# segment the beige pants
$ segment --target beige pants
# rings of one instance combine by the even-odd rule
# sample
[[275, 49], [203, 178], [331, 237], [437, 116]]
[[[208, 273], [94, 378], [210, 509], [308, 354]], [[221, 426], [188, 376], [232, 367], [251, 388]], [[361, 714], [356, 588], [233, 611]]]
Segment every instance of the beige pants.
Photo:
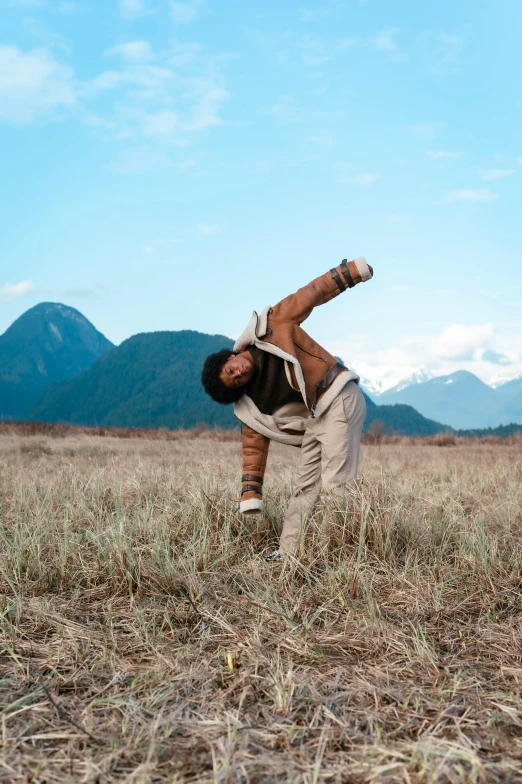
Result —
[[318, 419], [309, 419], [300, 452], [300, 463], [293, 493], [285, 517], [279, 545], [280, 552], [295, 553], [299, 542], [299, 538], [323, 488], [343, 496], [347, 486], [354, 484], [357, 477], [361, 437], [366, 411], [366, 404], [362, 393], [355, 381], [349, 381], [325, 413]]

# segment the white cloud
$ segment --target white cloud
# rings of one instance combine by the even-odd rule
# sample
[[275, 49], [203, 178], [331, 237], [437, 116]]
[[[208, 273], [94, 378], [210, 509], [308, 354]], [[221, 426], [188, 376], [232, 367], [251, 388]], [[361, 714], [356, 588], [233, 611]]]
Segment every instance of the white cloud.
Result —
[[335, 355], [342, 357], [346, 364], [356, 370], [370, 387], [379, 392], [389, 389], [421, 367], [426, 367], [436, 376], [449, 374], [459, 370], [466, 370], [475, 374], [487, 383], [494, 383], [511, 378], [522, 376], [522, 344], [520, 340], [520, 324], [504, 324], [494, 329], [491, 324], [469, 325], [453, 324], [438, 335], [422, 334], [410, 334], [400, 337], [393, 345], [376, 350], [373, 338], [365, 333], [357, 333], [344, 340], [327, 341], [326, 348]]
[[205, 55], [204, 47], [200, 44], [195, 42], [181, 42], [177, 40], [169, 56], [169, 64], [176, 66], [178, 68], [197, 68], [204, 59]]
[[458, 62], [461, 54], [464, 48], [464, 40], [460, 35], [442, 33], [438, 36], [437, 45], [433, 54], [433, 61], [430, 70], [435, 74], [445, 76], [455, 72], [458, 68]]
[[179, 132], [180, 126], [179, 120], [176, 114], [171, 111], [163, 111], [148, 116], [145, 121], [144, 133], [146, 137], [159, 136], [172, 136], [175, 132]]
[[116, 55], [127, 61], [136, 62], [141, 62], [154, 59], [154, 54], [150, 45], [147, 41], [139, 40], [117, 45], [109, 49], [104, 53], [107, 55]]
[[26, 16], [23, 20], [23, 26], [26, 32], [32, 37], [41, 42], [41, 49], [49, 51], [56, 49], [60, 49], [69, 55], [71, 54], [71, 48], [70, 43], [67, 38], [60, 34], [52, 31], [41, 20]]
[[311, 137], [311, 141], [316, 144], [324, 147], [330, 149], [334, 148], [334, 138], [329, 134], [323, 134], [315, 137]]
[[316, 66], [333, 59], [331, 47], [329, 46], [319, 39], [307, 36], [304, 40], [297, 43], [296, 46], [302, 53], [303, 62], [307, 65]]
[[396, 28], [381, 31], [373, 38], [371, 40], [372, 45], [379, 50], [390, 52], [396, 52], [397, 48], [397, 44], [395, 40], [396, 35], [400, 32], [400, 29]]
[[198, 224], [198, 230], [204, 235], [215, 235], [221, 233], [223, 229], [223, 224], [219, 223], [213, 224]]
[[482, 180], [487, 181], [493, 181], [502, 179], [505, 177], [513, 175], [515, 170], [513, 169], [494, 169], [492, 170], [479, 170], [479, 175]]
[[[84, 94], [93, 94], [102, 91], [125, 87], [131, 91], [132, 104], [135, 109], [139, 102], [154, 100], [166, 100], [171, 102], [170, 92], [179, 82], [179, 78], [173, 73], [171, 69], [146, 63], [130, 63], [121, 70], [107, 71], [102, 73], [84, 86]], [[118, 100], [120, 107], [123, 99], [120, 94]]]
[[114, 46], [105, 53], [122, 59], [116, 68], [105, 71], [84, 82], [78, 80], [71, 68], [58, 61], [51, 52], [43, 48], [25, 52], [13, 46], [0, 46], [0, 119], [19, 124], [42, 120], [52, 120], [68, 112], [106, 138], [126, 139], [135, 144], [148, 137], [163, 138], [164, 142], [186, 145], [193, 134], [223, 123], [220, 111], [229, 94], [222, 85], [219, 72], [223, 55], [207, 53], [202, 45], [173, 45], [169, 52], [162, 52], [157, 62], [149, 62], [155, 55], [147, 41], [136, 40]]
[[37, 7], [43, 5], [43, 0], [8, 0], [7, 6], [12, 7]]
[[75, 2], [70, 2], [66, 0], [66, 1], [59, 4], [56, 9], [58, 13], [67, 14], [72, 14], [80, 12], [81, 9], [79, 4]]
[[106, 167], [117, 174], [126, 174], [139, 175], [155, 171], [163, 171], [174, 166], [174, 162], [164, 155], [158, 148], [159, 145], [154, 145], [154, 149], [144, 146], [139, 146], [127, 148], [120, 151], [117, 158]]
[[5, 301], [11, 301], [22, 297], [28, 294], [35, 288], [35, 283], [29, 280], [25, 280], [15, 284], [5, 283], [0, 289], [0, 300]]
[[449, 191], [446, 195], [446, 201], [451, 202], [459, 201], [470, 202], [487, 202], [495, 200], [499, 198], [499, 194], [488, 189], [484, 188], [477, 189], [469, 188], [460, 189]]
[[440, 136], [445, 128], [445, 123], [439, 122], [432, 122], [430, 123], [417, 123], [410, 126], [409, 129], [413, 136], [421, 138], [435, 138]]
[[301, 122], [304, 118], [304, 110], [298, 106], [294, 97], [290, 95], [284, 95], [279, 97], [275, 103], [270, 105], [265, 106], [260, 109], [260, 114], [267, 115], [273, 117], [276, 122], [283, 125], [291, 124]]
[[454, 159], [458, 158], [462, 156], [461, 152], [440, 151], [426, 150], [425, 155], [435, 160]]
[[382, 177], [381, 173], [364, 173], [349, 177], [342, 177], [338, 181], [346, 184], [352, 184], [364, 186], [371, 186]]
[[61, 297], [68, 298], [76, 298], [80, 299], [95, 298], [99, 298], [109, 291], [103, 284], [95, 283], [90, 283], [86, 285], [74, 287], [68, 289], [62, 293]]
[[220, 85], [218, 76], [220, 56], [209, 56], [200, 45], [175, 45], [171, 51], [164, 54], [161, 62], [156, 63], [125, 61], [120, 69], [107, 71], [94, 78], [83, 90], [86, 96], [95, 98], [101, 92], [114, 91], [113, 103], [107, 108], [107, 100], [104, 111], [114, 128], [114, 136], [135, 139], [141, 137], [162, 139], [166, 142], [181, 145], [188, 144], [190, 135], [223, 123], [220, 113], [221, 106], [228, 97], [228, 92]]
[[170, 2], [170, 13], [173, 20], [179, 23], [189, 23], [198, 20], [200, 10], [204, 4], [204, 0], [188, 0], [185, 2]]
[[433, 354], [437, 357], [447, 359], [472, 359], [476, 351], [482, 349], [490, 342], [495, 330], [494, 325], [490, 323], [479, 325], [468, 325], [456, 323], [447, 328], [444, 332], [433, 340], [430, 347]]
[[409, 215], [390, 215], [387, 219], [388, 222], [397, 224], [406, 223], [413, 223], [413, 216]]
[[200, 131], [213, 126], [223, 124], [223, 120], [218, 115], [218, 110], [220, 106], [228, 97], [229, 93], [225, 90], [217, 88], [211, 88], [202, 94], [197, 102], [194, 106], [192, 114], [185, 126], [186, 130], [191, 131]]
[[15, 123], [27, 123], [43, 116], [56, 115], [60, 110], [72, 108], [76, 102], [76, 89], [72, 69], [56, 61], [48, 51], [38, 49], [25, 53], [13, 46], [0, 46], [0, 118]]
[[338, 47], [339, 49], [344, 51], [349, 49], [354, 46], [357, 42], [357, 39], [353, 38], [343, 38], [338, 41]]
[[120, 0], [119, 5], [120, 14], [125, 18], [130, 19], [135, 19], [147, 13], [147, 9], [143, 0]]
[[317, 6], [313, 8], [300, 8], [298, 11], [298, 17], [299, 21], [306, 23], [317, 22], [320, 20], [329, 16], [329, 11], [323, 6]]

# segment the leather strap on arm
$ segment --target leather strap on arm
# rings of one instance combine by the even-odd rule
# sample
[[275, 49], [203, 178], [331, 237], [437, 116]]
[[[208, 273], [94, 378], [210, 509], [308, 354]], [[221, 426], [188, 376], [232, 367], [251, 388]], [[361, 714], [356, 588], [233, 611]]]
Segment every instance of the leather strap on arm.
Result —
[[248, 492], [254, 492], [262, 497], [263, 493], [262, 488], [257, 486], [249, 485], [244, 485], [242, 488], [241, 492], [241, 496]]
[[348, 264], [346, 258], [340, 263], [341, 270], [346, 281], [348, 289], [349, 288], [355, 287], [355, 283], [349, 269]]
[[290, 322], [301, 324], [310, 314], [315, 307], [326, 303], [346, 290], [351, 282], [356, 285], [364, 280], [369, 280], [372, 276], [372, 270], [362, 257], [346, 263], [350, 278], [344, 273], [341, 265], [335, 267], [299, 289], [273, 306], [271, 318], [273, 322]]
[[336, 268], [332, 268], [330, 271], [333, 279], [334, 279], [341, 293], [343, 293], [344, 292], [346, 287], [343, 283], [341, 278]]
[[[243, 500], [258, 496], [258, 499], [262, 494], [262, 485], [267, 459], [270, 440], [255, 431], [247, 425], [243, 424], [242, 429], [242, 445], [243, 467], [241, 480], [244, 485], [242, 495]], [[250, 484], [253, 482], [258, 484]]]

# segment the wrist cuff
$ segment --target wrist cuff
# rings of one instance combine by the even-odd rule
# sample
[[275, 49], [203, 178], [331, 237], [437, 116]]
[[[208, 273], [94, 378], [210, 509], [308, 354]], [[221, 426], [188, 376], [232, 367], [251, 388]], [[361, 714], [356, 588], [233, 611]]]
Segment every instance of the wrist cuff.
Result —
[[252, 498], [247, 500], [240, 502], [240, 513], [248, 515], [251, 514], [257, 514], [262, 513], [263, 509], [263, 503], [262, 499], [258, 498]]
[[362, 283], [372, 278], [372, 275], [366, 261], [364, 257], [360, 257], [353, 260], [357, 268], [362, 281]]

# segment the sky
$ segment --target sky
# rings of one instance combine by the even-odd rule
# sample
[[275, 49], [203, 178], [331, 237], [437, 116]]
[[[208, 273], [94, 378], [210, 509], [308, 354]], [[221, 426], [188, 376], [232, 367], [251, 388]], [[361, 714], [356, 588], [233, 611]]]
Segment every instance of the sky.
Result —
[[373, 386], [384, 389], [423, 365], [437, 375], [467, 368], [489, 384], [522, 375], [522, 95], [522, 11], [519, 0], [438, 0], [326, 0], [319, 2], [249, 0], [0, 0], [0, 333], [29, 307], [46, 300], [76, 306], [115, 344], [139, 332], [188, 329], [237, 337], [254, 309], [261, 310], [346, 258], [365, 256], [376, 276], [313, 312], [304, 328]]

